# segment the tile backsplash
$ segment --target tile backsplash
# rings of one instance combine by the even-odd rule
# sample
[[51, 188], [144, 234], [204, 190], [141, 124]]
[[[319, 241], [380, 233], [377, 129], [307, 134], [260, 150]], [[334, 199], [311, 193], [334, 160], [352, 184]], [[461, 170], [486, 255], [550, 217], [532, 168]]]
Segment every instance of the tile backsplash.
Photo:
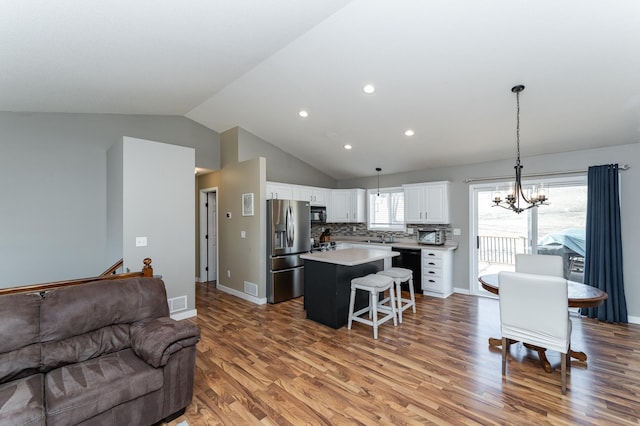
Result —
[[446, 233], [446, 240], [452, 239], [452, 230], [451, 225], [446, 224], [440, 225], [407, 225], [406, 228], [415, 230], [412, 235], [406, 232], [391, 231], [368, 230], [366, 223], [328, 223], [326, 224], [312, 224], [311, 231], [311, 237], [318, 241], [322, 233], [326, 228], [330, 229], [332, 241], [341, 236], [370, 238], [377, 239], [382, 235], [385, 239], [389, 239], [392, 235], [394, 239], [408, 239], [417, 237], [417, 229], [430, 228], [435, 228], [445, 229]]

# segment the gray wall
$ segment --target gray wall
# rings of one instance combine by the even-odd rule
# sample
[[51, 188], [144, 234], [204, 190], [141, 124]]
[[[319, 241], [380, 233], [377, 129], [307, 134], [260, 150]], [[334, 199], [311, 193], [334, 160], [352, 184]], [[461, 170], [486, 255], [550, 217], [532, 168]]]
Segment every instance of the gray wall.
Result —
[[[168, 297], [187, 296], [187, 309], [195, 309], [195, 287], [193, 277], [193, 266], [195, 262], [195, 239], [193, 231], [195, 216], [195, 207], [193, 201], [195, 150], [191, 148], [126, 137], [123, 141], [122, 241], [122, 256], [124, 260], [124, 267], [133, 270], [140, 270], [144, 257], [153, 258], [154, 273], [161, 275], [165, 283]], [[147, 247], [136, 247], [136, 237], [147, 237]]]
[[260, 157], [266, 158], [267, 172], [266, 180], [268, 181], [287, 183], [328, 188], [335, 188], [337, 183], [334, 179], [295, 157], [287, 153], [247, 131], [241, 128], [237, 128], [238, 152], [238, 156], [237, 160], [240, 162]]
[[[524, 174], [579, 170], [585, 170], [592, 165], [619, 163], [631, 165], [631, 169], [622, 173], [621, 184], [621, 198], [625, 291], [629, 315], [640, 319], [640, 288], [637, 284], [640, 280], [640, 272], [635, 266], [635, 260], [640, 258], [640, 223], [635, 216], [640, 209], [640, 201], [635, 184], [640, 181], [640, 144], [630, 144], [604, 148], [522, 158]], [[513, 175], [514, 160], [492, 162], [411, 172], [391, 175], [381, 175], [380, 180], [381, 187], [390, 187], [411, 183], [447, 180], [451, 181], [451, 209], [452, 227], [461, 229], [463, 235], [452, 237], [459, 242], [459, 248], [455, 251], [454, 266], [454, 288], [469, 289], [470, 281], [476, 279], [469, 274], [470, 253], [469, 234], [470, 230], [469, 205], [469, 185], [463, 182], [465, 178], [476, 178]], [[377, 175], [365, 178], [338, 181], [339, 188], [375, 188], [377, 184]]]
[[0, 112], [0, 260], [0, 287], [7, 287], [97, 275], [118, 260], [111, 257], [107, 239], [107, 149], [125, 136], [135, 137], [195, 148], [195, 166], [212, 169], [219, 168], [219, 135], [184, 117], [166, 116], [24, 113]]

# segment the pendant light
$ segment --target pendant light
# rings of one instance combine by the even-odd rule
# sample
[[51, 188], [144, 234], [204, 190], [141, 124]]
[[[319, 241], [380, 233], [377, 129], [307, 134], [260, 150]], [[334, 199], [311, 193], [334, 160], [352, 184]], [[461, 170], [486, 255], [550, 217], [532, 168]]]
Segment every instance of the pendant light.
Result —
[[[542, 205], [548, 205], [546, 202], [548, 199], [541, 184], [539, 189], [533, 187], [531, 192], [527, 198], [522, 188], [522, 167], [520, 157], [520, 105], [519, 98], [520, 94], [524, 89], [525, 85], [516, 85], [511, 90], [516, 96], [516, 102], [517, 106], [516, 115], [516, 134], [517, 152], [516, 163], [514, 167], [515, 171], [515, 183], [513, 187], [506, 196], [504, 201], [499, 192], [494, 193], [493, 200], [494, 206], [499, 206], [513, 211], [518, 214], [526, 210]], [[521, 198], [527, 205], [521, 207], [520, 202]]]
[[380, 167], [376, 167], [377, 175], [377, 196], [380, 196], [380, 173], [382, 169]]

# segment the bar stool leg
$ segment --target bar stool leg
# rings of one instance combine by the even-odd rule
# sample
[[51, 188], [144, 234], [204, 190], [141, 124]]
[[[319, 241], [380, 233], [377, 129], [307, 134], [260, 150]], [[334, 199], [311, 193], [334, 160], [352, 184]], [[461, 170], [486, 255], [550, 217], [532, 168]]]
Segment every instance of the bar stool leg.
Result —
[[396, 288], [397, 307], [398, 321], [401, 325], [402, 323], [402, 314], [403, 310], [402, 307], [401, 286], [401, 282], [399, 279], [395, 280], [394, 280]]
[[409, 284], [410, 297], [412, 304], [412, 310], [415, 315], [416, 312], [416, 307], [414, 290], [413, 279], [413, 275], [412, 275], [408, 282]]
[[396, 302], [394, 294], [394, 287], [392, 284], [389, 288], [390, 296], [390, 305], [393, 317], [394, 326], [398, 326], [398, 319], [397, 321], [398, 312], [400, 316], [401, 314], [401, 309], [397, 310], [396, 307]]
[[378, 293], [375, 291], [371, 291], [371, 297], [370, 306], [372, 311], [373, 319], [372, 317], [373, 323], [373, 329], [374, 339], [378, 339], [378, 314], [377, 310], [378, 300]]
[[354, 309], [356, 291], [355, 287], [351, 289], [350, 300], [349, 308], [348, 325], [348, 329], [352, 329], [352, 324]]

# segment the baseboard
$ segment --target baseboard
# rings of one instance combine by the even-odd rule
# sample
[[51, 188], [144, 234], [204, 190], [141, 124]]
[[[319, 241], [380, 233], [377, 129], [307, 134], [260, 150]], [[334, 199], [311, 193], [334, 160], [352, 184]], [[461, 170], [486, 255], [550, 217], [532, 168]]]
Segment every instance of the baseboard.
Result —
[[259, 305], [266, 304], [268, 300], [265, 298], [259, 298], [243, 292], [238, 291], [238, 290], [227, 287], [218, 283], [216, 286], [217, 289], [224, 292], [232, 295]]
[[175, 320], [181, 320], [194, 317], [197, 317], [197, 312], [196, 308], [191, 310], [186, 310], [171, 314], [170, 317]]
[[455, 293], [467, 295], [470, 295], [470, 291], [468, 289], [462, 288], [454, 288], [453, 291]]
[[628, 316], [628, 322], [634, 324], [640, 324], [640, 317], [630, 316]]

